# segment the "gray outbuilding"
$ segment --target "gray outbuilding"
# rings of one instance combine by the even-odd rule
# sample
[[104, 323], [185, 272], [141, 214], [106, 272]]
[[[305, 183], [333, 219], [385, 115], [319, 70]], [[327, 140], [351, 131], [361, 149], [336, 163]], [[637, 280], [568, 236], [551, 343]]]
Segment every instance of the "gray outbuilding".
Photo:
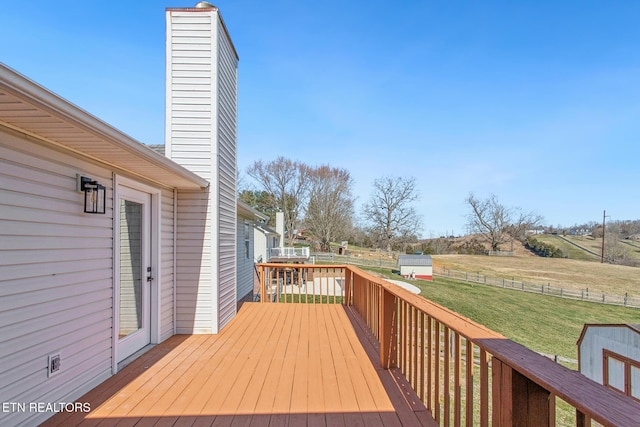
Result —
[[595, 381], [640, 401], [640, 324], [585, 324], [577, 344], [578, 348], [579, 369], [582, 374]]
[[400, 274], [406, 278], [415, 278], [425, 280], [432, 280], [432, 259], [430, 255], [400, 255], [398, 258], [398, 266], [400, 269]]

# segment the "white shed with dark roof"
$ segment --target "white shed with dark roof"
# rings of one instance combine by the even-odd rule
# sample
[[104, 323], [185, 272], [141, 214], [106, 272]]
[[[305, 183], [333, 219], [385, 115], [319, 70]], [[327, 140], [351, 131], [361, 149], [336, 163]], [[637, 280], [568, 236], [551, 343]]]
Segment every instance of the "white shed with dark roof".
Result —
[[425, 280], [432, 280], [432, 259], [430, 255], [400, 255], [398, 258], [398, 266], [400, 269], [400, 274], [406, 278], [415, 278]]

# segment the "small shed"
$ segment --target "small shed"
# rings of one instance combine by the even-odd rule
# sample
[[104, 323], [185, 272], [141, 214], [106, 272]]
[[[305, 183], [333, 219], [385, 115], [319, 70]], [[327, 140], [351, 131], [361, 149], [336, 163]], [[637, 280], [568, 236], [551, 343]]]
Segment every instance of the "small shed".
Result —
[[430, 255], [400, 255], [398, 258], [398, 266], [400, 269], [400, 274], [406, 278], [415, 278], [432, 281], [432, 259]]
[[640, 324], [585, 324], [577, 344], [578, 348], [579, 369], [582, 374], [597, 382], [640, 401]]

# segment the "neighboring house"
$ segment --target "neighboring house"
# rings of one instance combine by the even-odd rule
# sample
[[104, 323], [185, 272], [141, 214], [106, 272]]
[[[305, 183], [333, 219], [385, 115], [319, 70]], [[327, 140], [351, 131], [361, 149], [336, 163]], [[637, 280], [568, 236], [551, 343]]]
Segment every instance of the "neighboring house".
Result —
[[248, 205], [238, 200], [238, 207], [237, 266], [237, 296], [238, 308], [242, 302], [253, 301], [254, 293], [254, 284], [255, 266], [254, 257], [256, 241], [254, 240], [255, 230], [260, 226], [256, 224], [262, 221], [266, 221], [268, 217], [252, 208]]
[[[217, 8], [202, 3], [195, 8], [167, 10], [167, 110], [166, 139], [167, 158], [161, 155], [11, 69], [0, 65], [0, 401], [21, 404], [32, 402], [72, 402], [118, 371], [122, 362], [177, 333], [218, 333], [236, 314], [238, 301], [249, 295], [248, 287], [236, 282], [249, 265], [237, 255], [246, 251], [244, 220], [255, 218], [254, 212], [239, 210], [236, 198], [236, 127], [237, 55]], [[51, 412], [18, 411], [0, 412], [0, 425], [37, 424], [50, 416]], [[85, 197], [90, 210], [96, 203], [99, 213], [85, 213]], [[81, 177], [89, 178], [89, 185], [81, 192]]]
[[597, 382], [640, 401], [640, 324], [586, 324], [577, 343], [578, 347], [579, 370], [584, 375]]
[[424, 280], [432, 280], [432, 259], [430, 255], [399, 255], [398, 260], [398, 266], [400, 269], [400, 274], [406, 278], [416, 278]]
[[280, 235], [277, 231], [263, 223], [257, 223], [254, 229], [254, 260], [257, 262], [266, 262], [269, 260], [271, 249], [279, 247]]

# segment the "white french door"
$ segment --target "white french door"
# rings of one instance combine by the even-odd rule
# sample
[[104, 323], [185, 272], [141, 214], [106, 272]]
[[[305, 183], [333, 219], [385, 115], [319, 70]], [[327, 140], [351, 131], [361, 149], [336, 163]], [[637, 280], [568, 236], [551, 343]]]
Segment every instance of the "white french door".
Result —
[[118, 242], [116, 254], [116, 278], [117, 288], [115, 305], [117, 304], [115, 327], [117, 343], [116, 351], [118, 363], [150, 343], [151, 321], [151, 300], [150, 296], [151, 276], [150, 236], [151, 228], [151, 194], [120, 185], [118, 189], [118, 199], [115, 211], [117, 216], [116, 226]]

